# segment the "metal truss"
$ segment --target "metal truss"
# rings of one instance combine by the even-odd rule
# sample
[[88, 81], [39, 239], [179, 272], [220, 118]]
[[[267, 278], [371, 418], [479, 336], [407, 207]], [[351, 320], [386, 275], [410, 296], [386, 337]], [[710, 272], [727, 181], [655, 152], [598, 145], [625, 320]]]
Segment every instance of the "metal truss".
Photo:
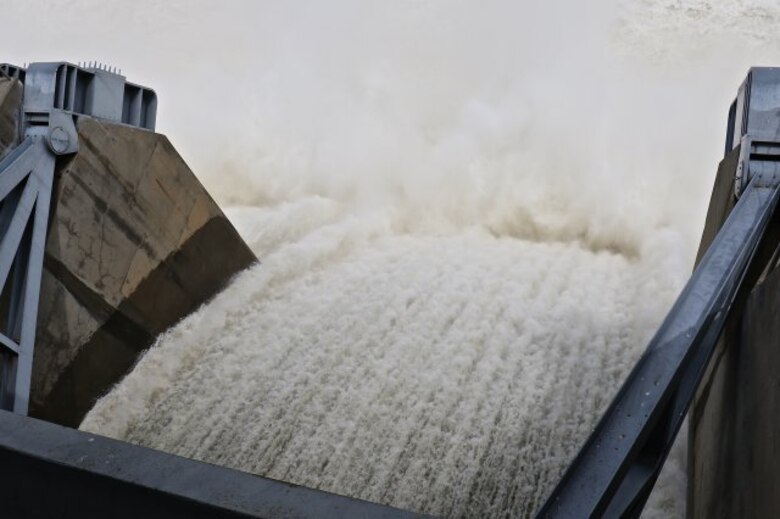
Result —
[[55, 163], [55, 155], [50, 151], [43, 138], [29, 137], [0, 163], [0, 264], [0, 284], [3, 325], [0, 341], [0, 408], [22, 414], [27, 414], [30, 388], [36, 325], [44, 254]]

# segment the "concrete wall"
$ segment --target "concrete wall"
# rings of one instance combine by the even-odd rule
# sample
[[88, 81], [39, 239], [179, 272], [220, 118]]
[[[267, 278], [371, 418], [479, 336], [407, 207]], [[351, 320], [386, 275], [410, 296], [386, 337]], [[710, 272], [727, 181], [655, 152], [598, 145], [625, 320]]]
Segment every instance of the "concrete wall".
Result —
[[12, 147], [16, 145], [18, 138], [18, 128], [22, 94], [22, 85], [17, 81], [13, 81], [0, 77], [0, 158], [2, 158]]
[[[58, 163], [51, 224], [46, 249], [34, 362], [30, 414], [65, 425], [76, 426], [95, 401], [132, 367], [140, 352], [151, 345], [155, 337], [214, 295], [233, 275], [257, 260], [165, 136], [124, 126], [83, 118], [78, 123], [80, 153]], [[17, 108], [10, 96], [0, 107], [0, 122]]]
[[[689, 517], [706, 519], [746, 517], [757, 518], [780, 517], [780, 493], [775, 491], [780, 478], [780, 429], [777, 424], [780, 408], [780, 378], [777, 367], [780, 363], [780, 271], [774, 269], [776, 262], [773, 258], [780, 236], [780, 220], [775, 216], [754, 261], [702, 380], [690, 413], [689, 484]], [[699, 253], [699, 260], [734, 207], [733, 183], [739, 149], [735, 149], [722, 161], [717, 174]]]

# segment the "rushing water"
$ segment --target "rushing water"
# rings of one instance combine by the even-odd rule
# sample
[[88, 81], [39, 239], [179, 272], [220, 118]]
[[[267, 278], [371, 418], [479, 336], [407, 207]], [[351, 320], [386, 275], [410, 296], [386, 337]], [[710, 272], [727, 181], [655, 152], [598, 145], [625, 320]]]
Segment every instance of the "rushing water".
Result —
[[[626, 2], [401, 1], [121, 2], [31, 0], [2, 7], [10, 18], [37, 4], [49, 13], [37, 19], [46, 31], [10, 59], [36, 60], [56, 42], [83, 59], [93, 59], [94, 43], [69, 32], [69, 17], [91, 24], [104, 49], [98, 58], [155, 75], [161, 96], [161, 122], [227, 211], [263, 263], [240, 274], [223, 293], [162, 336], [127, 378], [96, 404], [81, 428], [122, 439], [296, 483], [425, 512], [455, 517], [528, 516], [540, 505], [637, 358], [689, 272], [723, 136], [726, 108], [749, 64], [778, 62], [778, 6], [768, 1], [651, 0]], [[684, 514], [684, 449], [676, 447], [645, 515], [682, 518]], [[119, 17], [127, 23], [124, 31], [98, 23]]]

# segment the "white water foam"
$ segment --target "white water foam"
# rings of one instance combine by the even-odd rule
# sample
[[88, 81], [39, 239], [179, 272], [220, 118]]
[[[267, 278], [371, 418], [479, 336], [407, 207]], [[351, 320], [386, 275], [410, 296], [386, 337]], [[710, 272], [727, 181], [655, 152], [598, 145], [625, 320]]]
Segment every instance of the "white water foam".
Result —
[[[223, 293], [161, 337], [128, 377], [97, 403], [82, 425], [84, 429], [181, 454], [335, 492], [444, 516], [528, 516], [540, 505], [637, 358], [689, 272], [723, 138], [726, 109], [749, 64], [771, 64], [780, 48], [773, 30], [780, 17], [773, 1], [741, 0], [722, 5], [702, 0], [621, 2], [398, 1], [272, 2], [151, 1], [124, 3], [32, 0], [2, 7], [11, 16], [45, 4], [44, 38], [33, 40], [16, 54], [19, 61], [37, 59], [53, 45], [149, 74], [161, 97], [161, 122], [219, 200], [234, 205], [227, 213], [263, 262], [238, 276]], [[684, 517], [684, 443], [679, 441], [645, 513], [646, 517]], [[94, 42], [67, 32], [69, 18], [94, 25], [120, 15], [127, 25], [121, 36], [107, 28], [101, 56], [93, 56]]]

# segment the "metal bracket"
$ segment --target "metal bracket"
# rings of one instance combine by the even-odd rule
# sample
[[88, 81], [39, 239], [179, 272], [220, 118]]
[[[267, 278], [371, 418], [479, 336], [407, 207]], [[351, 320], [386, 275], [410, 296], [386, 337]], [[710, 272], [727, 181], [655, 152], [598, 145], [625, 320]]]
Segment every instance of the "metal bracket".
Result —
[[24, 111], [34, 117], [38, 112], [48, 112], [52, 110], [59, 110], [78, 116], [87, 116], [115, 123], [128, 125], [154, 132], [156, 123], [157, 97], [153, 90], [126, 81], [125, 77], [104, 65], [92, 64], [87, 67], [83, 67], [64, 62], [53, 63], [36, 63], [29, 66], [24, 74], [25, 93]]
[[727, 154], [736, 147], [740, 147], [738, 163], [734, 181], [735, 196], [739, 198], [753, 176], [762, 171], [775, 171], [776, 163], [780, 162], [780, 68], [753, 67], [738, 90], [738, 94], [729, 111], [725, 154]]

